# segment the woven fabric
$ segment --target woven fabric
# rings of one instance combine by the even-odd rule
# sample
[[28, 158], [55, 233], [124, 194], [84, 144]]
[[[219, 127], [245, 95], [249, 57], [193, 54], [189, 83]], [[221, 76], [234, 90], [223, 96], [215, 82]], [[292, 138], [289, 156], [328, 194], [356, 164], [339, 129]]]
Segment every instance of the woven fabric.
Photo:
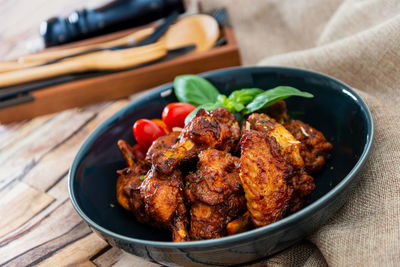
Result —
[[375, 138], [370, 156], [362, 173], [361, 182], [346, 203], [332, 219], [304, 241], [274, 257], [251, 266], [397, 266], [400, 262], [400, 105], [400, 1], [395, 0], [255, 0], [201, 0], [204, 10], [227, 6], [240, 49], [244, 65], [274, 65], [294, 67], [313, 70], [327, 74], [345, 82], [356, 89], [371, 109], [375, 124]]

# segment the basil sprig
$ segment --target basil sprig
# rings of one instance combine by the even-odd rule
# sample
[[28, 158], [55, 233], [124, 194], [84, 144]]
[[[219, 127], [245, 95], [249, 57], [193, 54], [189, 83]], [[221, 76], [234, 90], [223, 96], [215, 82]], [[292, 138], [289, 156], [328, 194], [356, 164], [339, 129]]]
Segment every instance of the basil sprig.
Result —
[[247, 89], [236, 90], [232, 92], [228, 98], [230, 101], [243, 104], [243, 105], [247, 105], [249, 103], [259, 94], [264, 92], [264, 90], [257, 88], [245, 88]]
[[288, 86], [279, 86], [272, 89], [263, 92], [257, 95], [246, 107], [243, 113], [245, 115], [249, 114], [257, 110], [262, 109], [274, 104], [279, 101], [287, 98], [293, 96], [298, 96], [312, 99], [313, 95], [307, 92], [303, 92], [295, 88]]
[[247, 89], [243, 89], [234, 91], [227, 97], [224, 95], [220, 94], [217, 99], [217, 103], [218, 102], [223, 106], [233, 113], [238, 112], [240, 112], [245, 109], [246, 105], [252, 101], [257, 95], [265, 91], [261, 90], [263, 89], [255, 88], [249, 88]]
[[219, 92], [209, 81], [196, 75], [182, 75], [176, 77], [174, 81], [174, 88], [175, 94], [179, 101], [182, 102], [191, 104], [197, 106], [208, 103], [212, 103], [216, 102]]
[[210, 111], [222, 106], [226, 108], [234, 114], [239, 113], [239, 119], [246, 115], [274, 104], [279, 101], [292, 96], [297, 96], [309, 98], [313, 97], [313, 95], [307, 92], [303, 92], [295, 88], [288, 86], [279, 86], [265, 91], [258, 88], [247, 88], [233, 91], [228, 97], [220, 93], [210, 82], [203, 78], [196, 75], [182, 75], [176, 77], [174, 81], [174, 92], [179, 101], [195, 105], [197, 108], [188, 115], [185, 120], [186, 125], [197, 113], [199, 109], [203, 108], [208, 111]]

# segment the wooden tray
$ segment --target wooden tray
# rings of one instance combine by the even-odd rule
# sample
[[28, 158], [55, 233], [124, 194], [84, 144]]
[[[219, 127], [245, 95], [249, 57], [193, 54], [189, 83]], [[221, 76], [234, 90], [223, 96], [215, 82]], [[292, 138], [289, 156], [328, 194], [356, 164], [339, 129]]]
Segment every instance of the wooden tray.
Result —
[[[69, 82], [56, 85], [33, 91], [24, 97], [28, 99], [28, 102], [9, 106], [0, 109], [0, 123], [7, 123], [20, 120], [33, 118], [40, 115], [57, 112], [69, 108], [88, 105], [93, 103], [126, 97], [134, 93], [172, 81], [175, 76], [182, 74], [193, 74], [215, 69], [233, 66], [237, 66], [241, 64], [238, 48], [232, 29], [229, 27], [225, 27], [221, 30], [226, 39], [226, 45], [215, 47], [208, 51], [197, 53], [189, 53], [170, 60], [152, 64], [138, 68]], [[61, 49], [67, 47], [73, 47], [85, 44], [101, 42], [121, 37], [138, 29], [131, 29], [83, 41], [78, 42], [49, 50]]]

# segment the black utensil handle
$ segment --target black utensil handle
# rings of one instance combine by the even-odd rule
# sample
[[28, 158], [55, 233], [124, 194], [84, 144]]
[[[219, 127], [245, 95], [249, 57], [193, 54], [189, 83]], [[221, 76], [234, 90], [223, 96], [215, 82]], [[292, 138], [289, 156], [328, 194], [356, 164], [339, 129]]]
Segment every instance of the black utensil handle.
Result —
[[7, 100], [0, 101], [0, 109], [8, 108], [9, 107], [26, 103], [34, 101], [35, 99], [32, 95], [28, 94], [25, 94], [18, 97], [9, 99]]
[[74, 12], [66, 18], [54, 17], [42, 23], [40, 27], [40, 33], [44, 39], [45, 45], [49, 47], [87, 38], [114, 31], [128, 28], [143, 25], [164, 17], [171, 13], [172, 11], [176, 11], [180, 13], [184, 12], [183, 0], [116, 0], [107, 5], [97, 9], [86, 9]]
[[151, 44], [157, 41], [168, 29], [177, 19], [179, 17], [179, 13], [177, 11], [173, 11], [172, 13], [165, 18], [163, 23], [156, 27], [153, 33], [140, 42], [139, 43], [117, 46], [111, 47], [97, 48], [93, 48], [80, 52], [66, 56], [61, 57], [50, 60], [40, 65], [47, 65], [56, 63], [68, 58], [70, 58], [95, 52], [106, 50], [118, 50], [136, 47]]
[[140, 46], [144, 45], [148, 45], [153, 43], [157, 41], [160, 37], [164, 35], [169, 28], [177, 19], [179, 15], [180, 14], [176, 11], [173, 11], [165, 20], [159, 27], [157, 27], [153, 33], [140, 43]]

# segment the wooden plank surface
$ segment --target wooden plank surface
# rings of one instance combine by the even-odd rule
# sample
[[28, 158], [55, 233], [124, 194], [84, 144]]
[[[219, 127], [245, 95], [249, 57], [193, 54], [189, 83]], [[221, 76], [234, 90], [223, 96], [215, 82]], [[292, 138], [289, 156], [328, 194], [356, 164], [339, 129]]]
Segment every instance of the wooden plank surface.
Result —
[[[74, 210], [68, 198], [67, 172], [75, 154], [86, 137], [101, 123], [115, 112], [127, 104], [130, 100], [126, 99], [88, 106], [82, 109], [73, 109], [20, 122], [0, 126], [0, 266], [24, 266], [28, 265], [51, 266], [112, 266], [132, 266], [134, 257], [110, 246], [91, 231]], [[11, 59], [27, 53], [26, 41], [38, 37], [38, 27], [41, 20], [58, 14], [65, 15], [84, 6], [95, 7], [108, 1], [106, 0], [91, 0], [82, 2], [78, 0], [62, 0], [54, 1], [40, 0], [30, 1], [16, 0], [12, 1], [0, 0], [0, 60]], [[138, 258], [138, 264], [145, 266], [157, 266]]]
[[[101, 123], [132, 100], [144, 94], [141, 92], [126, 99], [97, 104], [81, 108], [76, 108], [20, 122], [0, 126], [0, 266], [25, 266], [29, 265], [50, 266], [142, 266], [153, 267], [158, 265], [126, 253], [116, 248], [112, 248], [90, 230], [75, 211], [68, 198], [67, 173], [74, 156], [85, 138]], [[99, 6], [109, 0], [59, 0], [55, 1], [41, 0], [30, 1], [26, 0], [0, 0], [0, 61], [12, 59], [27, 53], [26, 45], [28, 41], [38, 37], [38, 27], [41, 20], [57, 15], [66, 15], [76, 9]]]
[[[0, 165], [0, 174], [6, 174], [1, 176], [3, 188], [0, 192], [0, 212], [9, 216], [0, 216], [0, 265], [19, 266], [30, 264], [49, 266], [72, 265], [82, 265], [86, 266], [95, 265], [94, 260], [109, 250], [108, 245], [93, 233], [74, 211], [68, 198], [67, 177], [67, 172], [75, 154], [86, 137], [101, 123], [118, 110], [127, 104], [131, 100], [126, 99], [90, 107], [82, 110], [74, 109], [55, 114], [49, 118], [43, 119], [41, 127], [36, 127], [37, 122], [27, 127], [23, 124], [17, 126], [13, 125], [3, 125], [6, 130], [8, 126], [14, 132], [14, 136], [20, 136], [0, 154], [0, 158], [5, 164]], [[121, 260], [126, 262], [126, 256], [115, 255], [115, 259], [107, 257], [108, 261], [112, 261], [116, 264]], [[28, 134], [20, 134], [16, 127]], [[61, 127], [63, 130], [55, 130], [54, 127]], [[16, 165], [13, 161], [17, 161], [20, 165]]]

